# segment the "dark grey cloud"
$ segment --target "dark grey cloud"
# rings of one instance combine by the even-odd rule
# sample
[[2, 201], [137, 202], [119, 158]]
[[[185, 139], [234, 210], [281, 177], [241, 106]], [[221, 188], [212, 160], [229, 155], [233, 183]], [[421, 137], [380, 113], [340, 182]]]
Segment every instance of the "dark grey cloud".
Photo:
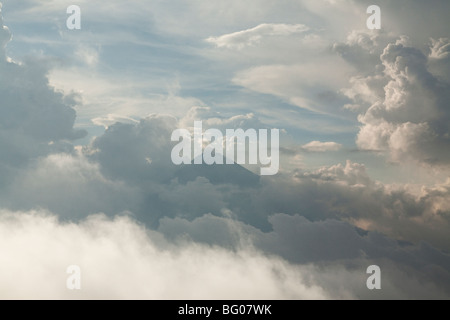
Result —
[[[294, 264], [305, 264], [312, 263], [321, 267], [324, 273], [333, 268], [338, 275], [340, 268], [360, 272], [372, 264], [380, 265], [383, 271], [383, 293], [370, 295], [364, 285], [358, 285], [350, 279], [345, 279], [345, 275], [339, 275], [339, 281], [348, 282], [344, 287], [355, 297], [362, 298], [400, 299], [411, 298], [444, 298], [450, 296], [450, 256], [426, 244], [414, 245], [410, 243], [393, 240], [377, 232], [367, 232], [345, 222], [334, 220], [312, 222], [301, 216], [291, 216], [283, 214], [278, 214], [268, 218], [274, 229], [266, 233], [256, 228], [225, 218], [221, 218], [208, 215], [196, 219], [191, 222], [187, 220], [164, 218], [158, 230], [170, 239], [181, 241], [192, 241], [222, 246], [235, 249], [251, 246], [268, 254], [279, 256]], [[331, 279], [325, 280], [319, 276], [312, 281], [317, 284], [322, 281], [329, 291], [338, 294], [339, 288], [332, 289]]]
[[[132, 211], [143, 221], [152, 226], [157, 226], [160, 218], [165, 216], [172, 217], [180, 216], [193, 218], [209, 213], [220, 215], [223, 209], [238, 207], [245, 204], [251, 190], [259, 188], [259, 176], [237, 165], [216, 166], [198, 165], [189, 165], [175, 166], [171, 160], [171, 151], [175, 144], [170, 141], [171, 133], [183, 123], [193, 125], [195, 120], [205, 120], [204, 129], [208, 128], [212, 123], [224, 127], [231, 123], [238, 128], [240, 124], [246, 129], [246, 122], [254, 122], [253, 117], [239, 116], [228, 118], [218, 118], [216, 113], [213, 118], [207, 118], [204, 113], [209, 111], [204, 108], [196, 108], [179, 122], [174, 117], [154, 115], [142, 120], [137, 124], [124, 124], [118, 123], [108, 128], [105, 134], [95, 139], [91, 146], [85, 149], [88, 158], [97, 163], [104, 176], [115, 181], [120, 181], [134, 187], [138, 188], [142, 201], [136, 205]], [[259, 220], [259, 224], [264, 224], [264, 218], [259, 215], [254, 219], [249, 213], [246, 221], [252, 221]], [[199, 112], [202, 116], [196, 117], [192, 115]]]
[[[311, 221], [323, 221], [329, 219], [341, 220], [352, 223], [364, 229], [382, 232], [394, 238], [418, 243], [424, 241], [444, 250], [448, 250], [449, 207], [444, 200], [450, 193], [448, 183], [424, 189], [421, 194], [416, 194], [406, 186], [390, 186], [371, 180], [363, 164], [349, 162], [316, 170], [298, 171], [294, 173], [282, 173], [274, 177], [260, 177], [237, 165], [225, 166], [190, 165], [176, 166], [170, 162], [172, 144], [168, 138], [179, 125], [175, 117], [154, 115], [142, 120], [137, 124], [115, 124], [84, 150], [85, 157], [74, 155], [55, 155], [34, 162], [14, 180], [5, 196], [12, 209], [30, 210], [33, 206], [47, 208], [67, 218], [78, 219], [96, 212], [102, 212], [112, 215], [127, 210], [150, 227], [156, 228], [164, 217], [193, 220], [206, 214], [222, 217], [227, 214], [242, 222], [266, 232], [270, 231], [273, 227], [267, 218], [275, 214], [301, 215]], [[60, 187], [67, 183], [77, 192]], [[45, 175], [55, 176], [43, 183]], [[32, 195], [21, 201], [27, 193]], [[210, 122], [219, 121], [211, 117]]]
[[97, 163], [89, 162], [86, 158], [66, 153], [58, 153], [29, 161], [29, 164], [16, 173], [9, 184], [0, 195], [2, 206], [13, 210], [26, 210], [43, 209], [58, 213], [62, 221], [79, 221], [90, 215], [101, 212], [112, 216], [128, 211], [137, 211], [138, 205], [144, 201], [140, 189], [119, 181], [113, 181], [103, 176]]
[[50, 86], [47, 76], [50, 66], [48, 60], [44, 59], [24, 58], [23, 62], [15, 62], [6, 56], [5, 48], [11, 37], [9, 29], [3, 25], [3, 20], [0, 13], [0, 150], [0, 174], [2, 178], [0, 189], [4, 188], [13, 181], [15, 175], [19, 173], [21, 169], [27, 166], [32, 159], [56, 152], [73, 152], [72, 141], [85, 136], [85, 131], [73, 129], [76, 115], [74, 108], [79, 102], [79, 97], [73, 94], [64, 95]]
[[143, 184], [147, 181], [160, 182], [168, 182], [172, 179], [174, 171], [178, 168], [171, 163], [171, 146], [170, 139], [172, 132], [176, 129], [177, 123], [175, 118], [168, 116], [161, 116], [155, 115], [141, 120], [139, 124], [126, 124], [118, 123], [113, 125], [108, 128], [105, 134], [95, 139], [91, 148], [91, 158], [99, 162], [103, 171], [106, 176], [133, 182], [139, 184]]

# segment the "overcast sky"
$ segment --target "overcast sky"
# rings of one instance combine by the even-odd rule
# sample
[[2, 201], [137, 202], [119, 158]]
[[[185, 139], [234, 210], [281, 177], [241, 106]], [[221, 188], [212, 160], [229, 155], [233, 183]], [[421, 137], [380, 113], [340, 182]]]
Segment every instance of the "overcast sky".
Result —
[[[449, 1], [390, 0], [368, 1], [336, 0], [256, 0], [130, 1], [2, 0], [0, 26], [0, 209], [0, 298], [209, 299], [213, 298], [248, 299], [367, 299], [450, 298], [450, 50]], [[260, 176], [254, 167], [224, 166], [173, 166], [171, 133], [178, 128], [189, 128], [201, 120], [205, 129], [281, 129], [280, 172], [272, 177]], [[65, 287], [68, 265], [81, 266], [83, 289], [74, 293]], [[366, 267], [375, 264], [382, 270], [382, 291], [369, 291], [366, 286]], [[368, 30], [366, 8], [373, 3], [381, 7], [382, 30]], [[66, 29], [67, 8], [74, 3], [81, 7], [81, 30]]]

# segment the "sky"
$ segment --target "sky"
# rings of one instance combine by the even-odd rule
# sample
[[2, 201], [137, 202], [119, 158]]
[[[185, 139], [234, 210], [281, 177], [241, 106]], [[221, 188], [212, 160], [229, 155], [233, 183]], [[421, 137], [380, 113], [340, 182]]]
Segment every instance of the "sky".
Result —
[[[0, 10], [0, 299], [450, 299], [450, 30], [448, 1], [390, 0], [367, 1], [345, 0], [254, 0], [130, 1], [2, 0]], [[280, 171], [274, 176], [259, 176], [259, 167], [244, 165], [173, 165], [171, 134], [178, 129], [192, 129], [195, 121], [202, 121], [204, 129], [280, 129]], [[368, 290], [366, 269], [373, 264], [381, 268], [382, 290]], [[66, 287], [67, 267], [80, 266], [82, 290], [70, 290]], [[81, 30], [69, 30], [66, 25], [68, 7], [75, 4], [81, 8]], [[375, 3], [381, 10], [381, 30], [367, 29], [367, 8]]]

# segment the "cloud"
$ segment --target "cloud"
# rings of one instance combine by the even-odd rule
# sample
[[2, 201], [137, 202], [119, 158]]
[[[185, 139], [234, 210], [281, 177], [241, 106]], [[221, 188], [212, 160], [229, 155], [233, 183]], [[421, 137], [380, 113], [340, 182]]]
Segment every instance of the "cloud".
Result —
[[230, 114], [223, 114], [210, 107], [193, 107], [179, 120], [179, 126], [182, 128], [193, 128], [194, 124], [194, 121], [202, 121], [203, 127], [206, 130], [210, 128], [218, 129], [224, 132], [228, 129], [241, 129], [245, 130], [252, 129], [270, 129], [269, 126], [261, 121], [258, 116], [253, 113], [228, 115]]
[[[405, 37], [393, 43], [388, 44], [380, 57], [384, 70], [382, 74], [384, 81], [384, 94], [377, 99], [359, 118], [362, 126], [357, 138], [357, 143], [360, 148], [364, 149], [388, 151], [393, 161], [400, 161], [406, 159], [430, 165], [441, 165], [448, 166], [450, 158], [449, 148], [450, 116], [447, 106], [450, 91], [448, 83], [436, 77], [429, 71], [427, 66], [429, 58], [419, 50], [408, 45]], [[370, 88], [381, 83], [366, 83], [366, 88]], [[373, 91], [378, 92], [379, 88], [374, 87]]]
[[232, 81], [236, 84], [259, 93], [270, 94], [279, 97], [291, 104], [314, 112], [335, 115], [343, 114], [341, 107], [349, 101], [337, 92], [337, 88], [344, 86], [347, 80], [342, 80], [351, 74], [351, 70], [344, 64], [340, 63], [338, 58], [329, 57], [319, 63], [286, 65], [267, 65], [255, 67], [238, 73]]
[[[437, 187], [441, 191], [436, 194], [426, 187], [418, 194], [413, 192], [407, 185], [400, 186], [386, 185], [370, 180], [364, 165], [348, 162], [345, 166], [339, 165], [320, 169], [314, 172], [302, 172], [297, 174], [298, 181], [295, 185], [299, 195], [306, 194], [302, 198], [303, 207], [302, 214], [311, 219], [323, 219], [323, 213], [327, 217], [338, 217], [366, 230], [376, 230], [397, 239], [416, 242], [424, 241], [448, 251], [448, 238], [446, 234], [449, 226], [448, 209], [442, 205], [441, 197], [448, 194], [447, 184]], [[312, 195], [314, 201], [307, 200]]]
[[[152, 227], [157, 227], [163, 217], [195, 219], [209, 213], [219, 217], [228, 211], [238, 220], [267, 232], [271, 227], [268, 217], [276, 213], [299, 214], [313, 221], [328, 219], [343, 220], [365, 229], [384, 233], [396, 239], [415, 242], [426, 241], [441, 249], [448, 250], [449, 209], [444, 200], [449, 192], [446, 183], [424, 188], [418, 193], [408, 186], [390, 186], [372, 180], [364, 165], [349, 161], [344, 165], [334, 165], [315, 170], [299, 170], [295, 173], [285, 172], [278, 177], [258, 179], [255, 175], [238, 166], [191, 166], [179, 167], [172, 164], [170, 160], [172, 145], [168, 137], [181, 124], [174, 117], [154, 115], [135, 123], [111, 125], [104, 134], [94, 140], [91, 146], [84, 148], [83, 156], [61, 154], [48, 156], [33, 162], [14, 178], [11, 183], [4, 191], [4, 204], [15, 210], [28, 210], [40, 207], [50, 209], [65, 218], [78, 220], [96, 212], [104, 212], [111, 216], [122, 211], [130, 211], [139, 220]], [[194, 119], [205, 120], [205, 127], [244, 127], [263, 124], [253, 116], [226, 117], [206, 108], [194, 108], [182, 121], [188, 124]], [[335, 144], [311, 143], [307, 150], [316, 152], [338, 148]], [[63, 186], [72, 185], [75, 191], [70, 191]], [[55, 178], [45, 179], [47, 175]]]
[[445, 59], [449, 58], [450, 54], [450, 40], [447, 38], [441, 38], [437, 40], [436, 39], [432, 39], [432, 46], [430, 49], [431, 51], [429, 57], [432, 59], [436, 59], [438, 60]]
[[[224, 246], [230, 248], [254, 246], [258, 250], [281, 257], [292, 263], [303, 265], [307, 263], [322, 267], [324, 274], [317, 277], [313, 276], [315, 282], [328, 277], [327, 272], [332, 269], [336, 272], [343, 271], [341, 282], [344, 292], [331, 289], [335, 283], [331, 282], [324, 285], [334, 297], [346, 295], [362, 298], [369, 296], [367, 290], [345, 276], [359, 269], [363, 270], [370, 261], [383, 265], [383, 297], [388, 299], [404, 297], [444, 297], [450, 293], [448, 268], [450, 264], [450, 256], [425, 244], [415, 245], [405, 242], [396, 241], [376, 232], [367, 232], [344, 222], [332, 219], [313, 222], [297, 215], [276, 214], [268, 218], [273, 228], [268, 233], [224, 217], [216, 217], [208, 215], [189, 221], [182, 219], [163, 219], [158, 230], [170, 239], [181, 240], [191, 239], [197, 242]], [[433, 289], [431, 293], [424, 290], [425, 286]], [[403, 277], [398, 274], [403, 272], [408, 276]], [[433, 269], [436, 273], [428, 273]]]
[[16, 174], [9, 186], [0, 194], [3, 208], [10, 208], [16, 210], [32, 210], [38, 208], [42, 208], [57, 212], [60, 218], [64, 220], [77, 221], [95, 213], [102, 212], [112, 216], [123, 211], [136, 211], [139, 203], [143, 201], [139, 189], [119, 181], [115, 181], [105, 178], [100, 171], [98, 163], [89, 162], [84, 156], [60, 153], [30, 161], [29, 165]]
[[[106, 130], [105, 134], [95, 139], [87, 152], [91, 154], [91, 158], [100, 163], [102, 171], [108, 176], [116, 179], [120, 179], [128, 181], [138, 181], [151, 180], [154, 182], [170, 181], [176, 168], [171, 162], [171, 143], [170, 138], [172, 133], [177, 127], [177, 121], [175, 117], [160, 115], [152, 115], [135, 124], [131, 123], [117, 123], [111, 126]], [[147, 160], [148, 158], [153, 160], [150, 165]]]
[[[62, 224], [53, 216], [43, 213], [12, 213], [3, 211], [0, 215], [2, 275], [0, 281], [3, 289], [0, 294], [2, 299], [209, 299], [321, 299], [329, 297], [321, 287], [308, 283], [308, 267], [294, 266], [280, 259], [266, 256], [250, 249], [235, 251], [191, 243], [168, 244], [159, 233], [149, 232], [126, 217], [120, 217], [110, 220], [100, 215], [90, 217], [80, 224]], [[66, 289], [66, 268], [71, 265], [81, 266], [82, 291], [73, 292]]]
[[379, 58], [382, 53], [385, 46], [390, 42], [394, 40], [394, 36], [382, 30], [374, 32], [370, 32], [369, 30], [352, 30], [347, 36], [345, 42], [340, 42], [332, 44], [332, 51], [336, 53], [344, 59], [348, 63], [356, 67], [358, 71], [359, 76], [368, 75], [376, 71], [379, 64]]
[[301, 24], [292, 25], [284, 24], [261, 24], [253, 28], [229, 34], [227, 34], [217, 37], [211, 37], [206, 40], [207, 41], [214, 44], [220, 48], [241, 49], [246, 46], [251, 46], [256, 45], [266, 37], [273, 37], [288, 36], [294, 34], [300, 34], [310, 29], [306, 26]]
[[431, 39], [431, 40], [429, 57], [428, 64], [430, 72], [438, 78], [447, 83], [450, 83], [450, 40], [447, 38]]
[[[236, 235], [238, 225], [234, 221], [207, 216], [193, 222], [166, 219], [160, 231], [149, 231], [126, 216], [120, 216], [110, 219], [102, 215], [94, 215], [79, 223], [62, 223], [54, 216], [45, 212], [9, 212], [3, 210], [0, 214], [0, 245], [2, 252], [1, 262], [4, 271], [0, 277], [2, 299], [217, 299], [337, 299], [368, 298], [401, 299], [418, 297], [443, 299], [448, 296], [447, 280], [449, 258], [428, 247], [416, 248], [403, 247], [376, 234], [363, 236], [350, 226], [340, 222], [311, 223], [302, 218], [279, 215], [273, 217], [274, 231], [267, 234], [255, 233], [257, 248], [245, 243], [226, 248], [220, 245], [203, 244], [181, 237], [171, 240], [164, 235], [170, 230], [176, 233], [176, 224], [185, 223], [178, 229], [191, 234], [193, 230], [216, 237], [214, 223], [223, 223], [219, 234], [233, 233], [237, 238], [252, 235], [249, 228]], [[375, 261], [382, 265], [383, 277], [383, 294], [370, 292], [365, 286], [365, 268]], [[71, 265], [78, 265], [81, 269], [81, 291], [66, 290], [67, 269]], [[279, 257], [280, 253], [293, 260], [310, 255], [306, 260], [329, 259], [339, 259], [331, 262], [323, 262], [317, 265], [293, 263]], [[383, 252], [399, 252], [398, 259], [385, 258], [381, 260], [362, 257], [364, 251], [375, 257]], [[422, 264], [418, 270], [412, 268], [423, 255], [432, 257], [427, 264]], [[271, 252], [271, 245], [277, 255], [266, 254], [262, 249]], [[317, 240], [311, 243], [310, 234], [315, 234]], [[292, 244], [299, 240], [302, 250]]]
[[[204, 120], [204, 129], [211, 127], [219, 129], [230, 128], [265, 128], [254, 115], [241, 115], [226, 117], [208, 108], [197, 107], [192, 109], [185, 117], [179, 120], [171, 116], [153, 115], [143, 119], [138, 123], [117, 123], [109, 127], [103, 135], [95, 139], [90, 146], [84, 148], [84, 153], [87, 159], [99, 164], [99, 171], [109, 180], [123, 182], [130, 186], [137, 187], [141, 200], [130, 209], [143, 221], [153, 226], [157, 225], [160, 218], [164, 216], [174, 217], [178, 216], [194, 218], [202, 214], [211, 213], [218, 215], [230, 205], [234, 207], [233, 201], [243, 202], [244, 200], [237, 200], [239, 192], [247, 193], [252, 188], [257, 187], [259, 177], [238, 165], [213, 166], [203, 165], [189, 165], [177, 166], [172, 163], [171, 158], [172, 149], [175, 145], [170, 139], [173, 131], [180, 127], [190, 129], [193, 125], [195, 120]], [[247, 219], [264, 221], [264, 216], [258, 215]], [[199, 202], [198, 195], [209, 195], [204, 197]]]
[[115, 114], [108, 114], [108, 115], [101, 117], [99, 117], [92, 119], [92, 123], [99, 126], [103, 126], [106, 130], [109, 126], [116, 124], [117, 123], [134, 123], [138, 122], [138, 121], [132, 118]]
[[89, 67], [92, 68], [96, 66], [98, 64], [99, 60], [99, 53], [97, 49], [86, 46], [80, 46], [75, 53], [76, 58], [81, 62], [85, 64]]
[[303, 146], [302, 145], [302, 149], [310, 152], [319, 152], [336, 151], [340, 150], [342, 147], [342, 145], [334, 142], [327, 142], [313, 141]]
[[117, 79], [115, 74], [104, 75], [98, 69], [87, 67], [75, 67], [59, 66], [52, 69], [49, 74], [49, 80], [51, 85], [59, 90], [66, 92], [74, 91], [83, 97], [83, 105], [77, 107], [77, 125], [89, 128], [96, 126], [107, 127], [117, 122], [135, 122], [152, 114], [159, 113], [163, 110], [167, 113], [180, 117], [184, 116], [193, 106], [203, 106], [204, 102], [200, 98], [182, 96], [178, 91], [179, 84], [175, 76], [163, 76], [167, 79], [155, 81], [148, 78], [140, 79], [135, 77], [122, 75], [121, 80]]
[[8, 185], [16, 171], [27, 164], [31, 159], [49, 154], [53, 152], [70, 152], [74, 149], [70, 142], [85, 136], [86, 131], [73, 129], [76, 115], [74, 108], [79, 104], [79, 97], [75, 94], [64, 94], [55, 90], [49, 84], [47, 73], [53, 62], [52, 59], [40, 59], [28, 58], [20, 63], [13, 61], [5, 55], [5, 46], [11, 37], [8, 29], [4, 25], [0, 14], [0, 95], [1, 99], [0, 108], [0, 147], [2, 151], [0, 155], [0, 173], [3, 178], [1, 187]]
[[[428, 165], [444, 176], [441, 166], [448, 166], [448, 85], [448, 40], [437, 32], [430, 34], [398, 38], [399, 30], [407, 30], [408, 19], [385, 19], [385, 27], [398, 21], [398, 28], [390, 33], [361, 31], [367, 17], [364, 6], [350, 1], [287, 1], [283, 4], [230, 1], [156, 2], [151, 4], [110, 2], [104, 7], [83, 1], [83, 25], [93, 28], [84, 33], [69, 33], [48, 17], [66, 9], [60, 1], [31, 1], [22, 4], [12, 1], [14, 28], [37, 22], [54, 26], [59, 39], [41, 44], [44, 52], [64, 56], [57, 58], [23, 58], [20, 63], [6, 57], [5, 46], [12, 36], [0, 20], [0, 175], [0, 198], [3, 208], [0, 217], [0, 263], [5, 270], [0, 277], [3, 297], [48, 298], [254, 298], [277, 299], [330, 298], [449, 298], [449, 266], [450, 182], [434, 178], [428, 185], [386, 184], [373, 179], [374, 168], [346, 152], [338, 136], [313, 136], [317, 130], [327, 130], [344, 122], [348, 132], [358, 131], [355, 111], [361, 127], [356, 141], [360, 149], [383, 151], [400, 164], [409, 159]], [[204, 128], [231, 129], [259, 129], [290, 125], [282, 134], [293, 145], [282, 145], [284, 155], [296, 156], [303, 151], [302, 167], [283, 169], [276, 177], [259, 177], [239, 166], [176, 166], [171, 163], [171, 133], [178, 128], [190, 128], [196, 119], [203, 121]], [[93, 122], [106, 128], [84, 147], [72, 145], [86, 133], [75, 129], [76, 110], [83, 115], [79, 123]], [[65, 288], [67, 265], [79, 264], [83, 271], [83, 291], [69, 293]], [[369, 292], [365, 286], [367, 265], [380, 264], [383, 274], [383, 292]], [[315, 132], [288, 137], [301, 119]], [[11, 49], [27, 52], [25, 44], [42, 42], [32, 35]], [[330, 119], [330, 127], [317, 125], [323, 117]], [[335, 151], [333, 160], [317, 153]], [[321, 160], [307, 168], [308, 157]], [[389, 17], [391, 7], [383, 7], [383, 17]], [[445, 15], [435, 9], [423, 15]], [[99, 28], [107, 21], [111, 29]], [[114, 25], [109, 22], [120, 11]], [[348, 134], [341, 140], [354, 141]]]
[[1, 14], [2, 5], [0, 2], [0, 59], [3, 60], [6, 58], [5, 50], [6, 44], [10, 41], [11, 37], [11, 34], [8, 28], [9, 27], [4, 26], [3, 22], [3, 18]]
[[345, 96], [339, 94], [338, 89], [346, 85], [348, 76], [353, 74], [353, 68], [330, 51], [327, 35], [321, 30], [304, 25], [262, 24], [254, 28], [216, 37], [211, 37], [206, 40], [213, 43], [218, 47], [210, 51], [220, 63], [225, 62], [234, 69], [233, 83], [254, 92], [273, 95], [292, 105], [315, 112], [342, 116], [341, 106], [348, 102]]

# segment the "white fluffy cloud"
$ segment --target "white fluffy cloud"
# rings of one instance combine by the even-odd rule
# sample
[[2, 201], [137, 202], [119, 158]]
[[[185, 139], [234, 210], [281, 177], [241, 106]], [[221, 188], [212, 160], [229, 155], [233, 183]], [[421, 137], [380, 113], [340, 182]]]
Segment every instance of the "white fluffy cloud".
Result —
[[[330, 298], [324, 289], [317, 285], [308, 283], [309, 268], [292, 265], [276, 257], [268, 257], [261, 253], [250, 249], [235, 251], [191, 243], [170, 244], [158, 233], [148, 231], [126, 217], [120, 217], [110, 220], [100, 215], [92, 216], [80, 224], [60, 223], [56, 217], [42, 213], [12, 213], [3, 211], [0, 215], [0, 239], [2, 274], [0, 278], [1, 291], [0, 295], [1, 299], [212, 299], [317, 299]], [[66, 289], [66, 280], [69, 276], [66, 272], [67, 266], [78, 265], [81, 269], [82, 291], [71, 291]]]
[[[125, 215], [110, 219], [102, 215], [95, 215], [77, 224], [59, 222], [56, 216], [43, 212], [9, 212], [3, 210], [0, 214], [0, 240], [2, 273], [0, 279], [2, 299], [278, 299], [295, 299], [410, 298], [414, 297], [431, 298], [445, 298], [449, 290], [441, 280], [448, 278], [448, 257], [441, 256], [430, 248], [417, 249], [405, 248], [376, 235], [368, 237], [360, 235], [350, 226], [335, 221], [313, 224], [301, 218], [280, 215], [273, 217], [274, 231], [268, 234], [259, 234], [260, 239], [256, 241], [258, 247], [276, 251], [276, 255], [269, 255], [247, 243], [242, 242], [232, 248], [196, 243], [185, 237], [169, 240], [159, 231], [148, 231]], [[365, 286], [365, 269], [374, 261], [361, 256], [365, 251], [375, 257], [384, 251], [388, 253], [383, 261], [383, 294], [369, 292]], [[73, 291], [66, 289], [67, 266], [78, 265], [81, 269], [81, 290]], [[337, 257], [343, 260], [323, 263], [319, 265], [291, 263], [277, 256], [281, 255], [301, 257], [312, 255], [317, 260]], [[205, 217], [203, 229], [198, 221], [188, 222], [178, 230], [190, 232], [195, 228], [204, 234], [214, 227], [212, 217]], [[215, 222], [229, 224], [218, 229], [233, 231], [237, 238], [246, 236], [246, 232], [235, 233], [240, 227], [232, 220], [220, 219]], [[422, 255], [436, 255], [427, 264], [411, 269]], [[171, 220], [166, 219], [162, 229], [177, 231]], [[309, 233], [317, 234], [318, 238], [315, 242], [310, 242]], [[303, 249], [293, 246], [293, 241], [300, 241]], [[428, 269], [434, 269], [434, 278], [426, 274]], [[401, 263], [394, 263], [397, 249]]]

